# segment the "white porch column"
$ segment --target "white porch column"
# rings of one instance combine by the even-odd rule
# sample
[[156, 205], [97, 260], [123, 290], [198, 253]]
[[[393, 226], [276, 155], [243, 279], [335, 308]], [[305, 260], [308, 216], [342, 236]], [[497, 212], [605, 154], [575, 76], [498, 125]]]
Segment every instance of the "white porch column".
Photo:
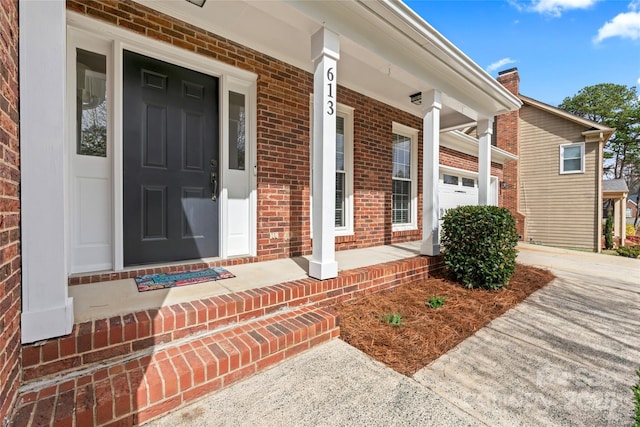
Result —
[[426, 109], [423, 121], [423, 240], [421, 246], [421, 254], [431, 256], [439, 255], [440, 251], [439, 238], [439, 158], [440, 112], [442, 107], [441, 92], [435, 90], [422, 94], [422, 104]]
[[625, 243], [626, 237], [626, 210], [627, 198], [628, 197], [624, 196], [623, 197], [620, 201], [620, 229], [621, 227], [620, 233], [621, 239], [620, 246], [624, 246], [627, 244]]
[[311, 37], [311, 56], [315, 66], [314, 77], [313, 126], [313, 141], [312, 190], [313, 204], [312, 229], [313, 233], [312, 256], [309, 266], [309, 276], [319, 279], [327, 279], [337, 277], [338, 267], [335, 257], [335, 184], [336, 166], [335, 162], [336, 150], [337, 74], [336, 65], [339, 58], [339, 35], [325, 28], [321, 28]]
[[490, 186], [491, 164], [491, 138], [493, 131], [493, 119], [483, 119], [478, 121], [477, 127], [479, 143], [479, 153], [478, 160], [479, 164], [478, 189], [478, 205], [483, 206], [490, 205]]
[[67, 274], [65, 211], [65, 128], [66, 12], [64, 0], [54, 0], [45, 2], [19, 1], [20, 49], [20, 123], [22, 243], [22, 342], [26, 343], [69, 334], [73, 325], [73, 300], [68, 297]]

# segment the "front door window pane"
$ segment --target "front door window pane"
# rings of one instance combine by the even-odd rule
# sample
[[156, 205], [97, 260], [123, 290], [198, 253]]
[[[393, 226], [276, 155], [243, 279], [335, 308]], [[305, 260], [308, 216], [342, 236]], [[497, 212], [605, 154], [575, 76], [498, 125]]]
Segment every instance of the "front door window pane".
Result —
[[229, 92], [229, 168], [233, 170], [245, 170], [245, 146], [246, 124], [245, 99], [245, 95], [233, 92]]
[[77, 154], [101, 157], [107, 157], [107, 116], [106, 77], [106, 56], [81, 49], [76, 49], [76, 70], [77, 78], [76, 82], [77, 98], [76, 112], [77, 126]]

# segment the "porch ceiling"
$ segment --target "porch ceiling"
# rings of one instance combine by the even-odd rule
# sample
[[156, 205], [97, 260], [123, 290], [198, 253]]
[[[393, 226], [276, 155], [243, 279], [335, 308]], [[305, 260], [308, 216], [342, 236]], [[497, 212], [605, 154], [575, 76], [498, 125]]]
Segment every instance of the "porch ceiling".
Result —
[[483, 116], [487, 117], [518, 108], [519, 102], [500, 85], [403, 4], [396, 0], [372, 2], [348, 1], [208, 1], [202, 9], [184, 0], [137, 0], [142, 4], [262, 52], [312, 73], [313, 66], [310, 56], [310, 38], [323, 24], [341, 35], [341, 56], [338, 68], [338, 83], [420, 117], [424, 108], [412, 104], [409, 98], [411, 94], [436, 88], [443, 92], [443, 107], [441, 115], [441, 128], [449, 128], [464, 125]]

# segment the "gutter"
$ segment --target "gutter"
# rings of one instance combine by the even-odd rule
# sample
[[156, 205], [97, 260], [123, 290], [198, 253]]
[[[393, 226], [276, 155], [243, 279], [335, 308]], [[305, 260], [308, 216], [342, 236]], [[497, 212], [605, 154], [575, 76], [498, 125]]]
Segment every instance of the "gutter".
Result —
[[[505, 107], [505, 112], [519, 109], [523, 103], [517, 96], [513, 94], [441, 34], [401, 0], [378, 0], [387, 10], [404, 23], [405, 28], [396, 28], [417, 43], [425, 50], [437, 56], [455, 72], [475, 86], [479, 84], [490, 89], [490, 96]], [[453, 64], [442, 59], [443, 55], [453, 60]], [[411, 32], [423, 39], [422, 43], [413, 37]], [[501, 97], [493, 96], [492, 91], [500, 93]], [[357, 0], [365, 8], [364, 0]]]

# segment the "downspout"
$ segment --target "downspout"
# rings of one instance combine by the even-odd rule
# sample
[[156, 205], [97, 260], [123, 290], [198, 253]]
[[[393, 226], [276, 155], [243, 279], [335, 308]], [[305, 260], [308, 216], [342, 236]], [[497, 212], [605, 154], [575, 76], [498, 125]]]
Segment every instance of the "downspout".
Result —
[[597, 161], [598, 168], [597, 169], [597, 181], [596, 179], [597, 188], [596, 192], [597, 198], [596, 225], [597, 225], [596, 232], [596, 249], [597, 253], [602, 252], [602, 220], [603, 198], [603, 194], [602, 190], [603, 184], [603, 158], [604, 136], [603, 132], [600, 133], [598, 148]]

